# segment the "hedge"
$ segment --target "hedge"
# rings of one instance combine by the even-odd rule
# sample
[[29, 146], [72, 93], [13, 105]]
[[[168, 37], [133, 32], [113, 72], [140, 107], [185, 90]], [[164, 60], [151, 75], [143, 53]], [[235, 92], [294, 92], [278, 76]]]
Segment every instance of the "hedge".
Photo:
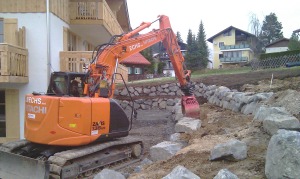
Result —
[[260, 56], [260, 60], [264, 60], [269, 58], [273, 58], [286, 56], [295, 55], [299, 55], [300, 58], [300, 50], [294, 50], [292, 51], [287, 51], [281, 52], [271, 53], [261, 54]]

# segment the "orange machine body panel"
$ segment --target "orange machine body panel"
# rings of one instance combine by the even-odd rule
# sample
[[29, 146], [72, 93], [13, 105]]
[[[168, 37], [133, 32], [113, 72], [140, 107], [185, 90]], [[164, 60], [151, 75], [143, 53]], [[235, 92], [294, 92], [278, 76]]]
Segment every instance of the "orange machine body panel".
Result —
[[103, 98], [85, 98], [63, 97], [40, 95], [36, 96], [32, 95], [26, 95], [25, 122], [25, 138], [30, 141], [38, 143], [51, 145], [74, 146], [84, 145], [92, 142], [98, 139], [102, 135], [106, 135], [109, 133], [110, 117], [110, 103], [109, 99]]

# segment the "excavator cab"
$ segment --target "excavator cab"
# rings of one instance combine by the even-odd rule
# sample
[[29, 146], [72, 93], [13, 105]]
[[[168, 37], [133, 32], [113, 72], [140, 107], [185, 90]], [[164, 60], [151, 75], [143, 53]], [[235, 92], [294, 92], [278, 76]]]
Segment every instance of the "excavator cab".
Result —
[[47, 92], [47, 95], [64, 96], [70, 96], [79, 97], [84, 96], [83, 93], [84, 83], [86, 74], [84, 73], [64, 72], [53, 72], [51, 75], [51, 77]]

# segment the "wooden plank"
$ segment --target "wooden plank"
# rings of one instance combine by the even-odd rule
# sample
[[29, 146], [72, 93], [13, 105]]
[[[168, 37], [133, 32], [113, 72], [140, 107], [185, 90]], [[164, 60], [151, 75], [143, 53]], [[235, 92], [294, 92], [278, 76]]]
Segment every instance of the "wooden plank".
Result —
[[69, 0], [64, 0], [64, 14], [63, 19], [68, 23], [70, 23], [70, 18], [69, 13], [70, 15], [70, 8], [69, 10], [70, 5]]
[[22, 47], [25, 48], [26, 48], [26, 30], [24, 26], [22, 28]]
[[11, 3], [11, 9], [12, 7], [11, 12], [19, 12], [18, 6], [18, 2], [14, 0], [15, 1], [10, 1]]
[[8, 76], [9, 74], [8, 68], [9, 69], [7, 58], [8, 58], [8, 52], [6, 51], [1, 51], [1, 75], [6, 75]]
[[[25, 60], [24, 64], [25, 68], [23, 69], [25, 70], [24, 75], [25, 77], [28, 77], [28, 55], [24, 56], [24, 62]], [[27, 79], [28, 79], [29, 78], [27, 78]]]
[[35, 12], [46, 12], [46, 0], [37, 0], [36, 4], [37, 2], [37, 11]]
[[0, 76], [0, 82], [3, 83], [15, 83], [24, 84], [29, 82], [28, 77], [16, 76]]
[[1, 0], [0, 1], [0, 12], [5, 12], [5, 1]]
[[25, 3], [26, 5], [25, 0], [19, 0], [17, 4], [16, 3], [17, 8], [17, 12], [26, 12], [25, 9]]

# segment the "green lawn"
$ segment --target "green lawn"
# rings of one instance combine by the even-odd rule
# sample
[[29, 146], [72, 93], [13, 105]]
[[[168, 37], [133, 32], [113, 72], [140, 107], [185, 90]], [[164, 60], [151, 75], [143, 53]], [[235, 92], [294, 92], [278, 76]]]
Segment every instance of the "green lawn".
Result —
[[[235, 74], [239, 74], [252, 72], [253, 73], [258, 72], [263, 70], [257, 70], [255, 71], [251, 70], [251, 67], [240, 67], [242, 68], [226, 69], [208, 69], [193, 71], [192, 74], [192, 80], [195, 79], [197, 79], [203, 77], [214, 75], [218, 75]], [[144, 80], [132, 81], [127, 83], [130, 87], [131, 83], [132, 85], [139, 84], [145, 84], [150, 85], [153, 83], [161, 83], [172, 82], [176, 82], [176, 78], [174, 77], [163, 77], [161, 78], [146, 79]], [[265, 69], [262, 71], [276, 71], [295, 70], [300, 70], [300, 67], [292, 67], [290, 68], [283, 67], [279, 68], [275, 68]], [[116, 85], [119, 86], [123, 86], [122, 84], [120, 85]]]

